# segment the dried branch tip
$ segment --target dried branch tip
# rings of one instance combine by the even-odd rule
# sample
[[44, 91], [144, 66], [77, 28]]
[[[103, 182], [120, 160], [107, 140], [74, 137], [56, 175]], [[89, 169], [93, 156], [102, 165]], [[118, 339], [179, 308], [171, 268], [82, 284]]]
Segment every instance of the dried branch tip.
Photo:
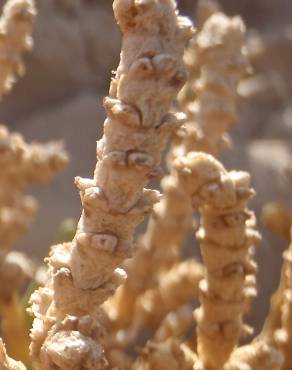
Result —
[[8, 0], [4, 7], [0, 22], [0, 72], [0, 97], [9, 92], [14, 84], [18, 76], [24, 75], [25, 69], [22, 59], [22, 54], [32, 48], [32, 38], [31, 38], [33, 23], [36, 12], [35, 5], [33, 0]]

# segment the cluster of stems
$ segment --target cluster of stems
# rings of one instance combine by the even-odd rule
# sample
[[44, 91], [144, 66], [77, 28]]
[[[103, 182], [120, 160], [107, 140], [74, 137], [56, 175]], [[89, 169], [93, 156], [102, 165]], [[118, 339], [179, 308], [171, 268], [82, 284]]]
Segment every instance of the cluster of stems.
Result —
[[[53, 246], [47, 260], [49, 267], [49, 279], [45, 285], [34, 292], [31, 298], [31, 311], [34, 315], [30, 351], [37, 370], [253, 370], [292, 370], [292, 243], [285, 253], [280, 285], [271, 302], [271, 311], [260, 335], [247, 345], [237, 347], [241, 337], [251, 333], [251, 329], [242, 320], [256, 294], [255, 275], [257, 267], [254, 261], [255, 247], [260, 239], [254, 215], [246, 206], [254, 195], [248, 172], [227, 171], [215, 157], [229, 142], [227, 131], [237, 119], [236, 105], [238, 84], [248, 70], [248, 61], [245, 49], [245, 27], [240, 17], [226, 17], [213, 0], [200, 1], [199, 31], [189, 44], [186, 62], [190, 78], [178, 104], [185, 110], [186, 116], [179, 112], [174, 100], [187, 78], [183, 60], [185, 46], [194, 33], [191, 21], [178, 15], [175, 0], [113, 0], [113, 7], [116, 19], [122, 31], [122, 49], [120, 63], [111, 82], [109, 96], [104, 99], [106, 114], [103, 137], [97, 142], [97, 161], [93, 178], [75, 178], [82, 205], [82, 214], [72, 241]], [[18, 287], [31, 267], [7, 250], [29, 226], [36, 209], [35, 200], [22, 195], [29, 183], [46, 181], [66, 163], [66, 157], [58, 145], [26, 144], [20, 135], [10, 133], [1, 126], [0, 135], [1, 189], [7, 189], [0, 197], [0, 238], [4, 251], [0, 253], [0, 281], [10, 280], [14, 287], [0, 284], [0, 309], [3, 316], [18, 318]], [[0, 47], [6, 48], [0, 63], [3, 68], [0, 81], [3, 96], [23, 67], [19, 53], [30, 45], [31, 20], [34, 13], [32, 0], [9, 0], [0, 23]], [[200, 214], [199, 226], [195, 225], [196, 236], [200, 244], [203, 265], [192, 258], [181, 262], [181, 247], [186, 234], [194, 227], [193, 217], [195, 210]], [[161, 182], [164, 198], [157, 191], [145, 188], [148, 183], [161, 175], [161, 157], [170, 137], [174, 138], [167, 159], [169, 173]], [[9, 357], [1, 339], [0, 344], [0, 370], [24, 370], [24, 366]], [[152, 330], [152, 336], [135, 359], [127, 350], [137, 341], [144, 328]], [[135, 242], [136, 227], [152, 212], [145, 235]], [[286, 233], [291, 221], [284, 215], [276, 228]], [[197, 338], [185, 339], [195, 317]], [[18, 336], [11, 319], [9, 326], [2, 325], [2, 331]], [[198, 297], [201, 306], [193, 312], [191, 300]], [[11, 349], [11, 335], [5, 339]]]
[[[180, 105], [186, 113], [187, 121], [183, 128], [177, 131], [167, 157], [169, 175], [164, 177], [160, 184], [164, 195], [160, 202], [154, 206], [154, 211], [145, 233], [138, 241], [139, 247], [134, 258], [127, 263], [126, 268], [128, 277], [125, 283], [119, 290], [110, 305], [111, 309], [110, 314], [114, 330], [118, 330], [130, 327], [130, 332], [137, 331], [139, 326], [136, 322], [147, 324], [147, 317], [150, 313], [154, 318], [156, 314], [155, 305], [149, 305], [149, 297], [159, 285], [159, 281], [165, 273], [179, 262], [184, 239], [191, 230], [194, 222], [193, 218], [194, 210], [189, 200], [188, 195], [184, 193], [178, 184], [173, 165], [176, 159], [194, 150], [202, 150], [214, 154], [218, 154], [230, 125], [236, 121], [237, 86], [248, 68], [248, 61], [245, 49], [245, 27], [243, 22], [239, 17], [231, 18], [221, 13], [218, 5], [211, 1], [201, 1], [199, 5], [200, 31], [191, 41], [185, 53], [185, 61], [188, 71], [188, 80], [179, 99]], [[197, 262], [198, 267], [196, 275], [200, 281], [202, 270]], [[148, 315], [143, 315], [140, 305], [147, 307]], [[180, 293], [178, 288], [172, 295]], [[161, 316], [157, 314], [156, 320]], [[123, 336], [129, 336], [128, 332]], [[230, 61], [227, 66], [226, 60]]]
[[153, 204], [159, 200], [159, 192], [143, 188], [147, 183], [160, 172], [159, 167], [161, 153], [171, 132], [182, 124], [180, 116], [170, 111], [174, 99], [186, 79], [182, 61], [185, 44], [192, 34], [192, 26], [188, 20], [177, 15], [175, 2], [171, 0], [115, 0], [113, 4], [114, 12], [123, 34], [121, 62], [111, 83], [109, 96], [103, 100], [107, 115], [104, 127], [104, 136], [97, 144], [97, 162], [93, 179], [76, 178], [76, 184], [80, 191], [83, 210], [73, 242], [53, 246], [49, 260], [50, 279], [47, 285], [33, 294], [31, 301], [35, 318], [31, 336], [32, 340], [31, 353], [39, 369], [104, 369], [108, 365], [102, 347], [103, 337], [101, 304], [113, 294], [116, 289], [125, 279], [125, 274], [121, 267], [123, 261], [132, 255], [134, 231], [151, 209]]

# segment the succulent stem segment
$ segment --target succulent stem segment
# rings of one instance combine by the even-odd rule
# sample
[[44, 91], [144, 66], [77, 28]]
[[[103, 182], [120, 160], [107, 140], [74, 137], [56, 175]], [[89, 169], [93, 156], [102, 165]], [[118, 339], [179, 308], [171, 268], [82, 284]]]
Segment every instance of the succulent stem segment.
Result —
[[24, 194], [27, 187], [32, 183], [44, 183], [49, 181], [56, 173], [62, 169], [67, 162], [67, 155], [60, 143], [39, 144], [35, 143], [29, 145], [25, 142], [20, 134], [10, 133], [4, 126], [0, 126], [0, 186], [1, 190], [0, 199], [0, 303], [1, 331], [7, 347], [8, 353], [28, 365], [28, 348], [29, 344], [28, 331], [24, 321], [24, 314], [20, 303], [19, 292], [32, 277], [33, 273], [33, 265], [23, 253], [10, 251], [11, 246], [25, 233], [33, 221], [37, 208], [37, 201], [32, 197]]
[[229, 361], [224, 368], [224, 370], [260, 370], [264, 369], [273, 370], [280, 370], [283, 363], [283, 357], [279, 351], [272, 345], [271, 345], [265, 341], [260, 340], [251, 343], [251, 344], [240, 347], [234, 350], [231, 356]]
[[1, 169], [0, 180], [0, 184], [2, 191], [0, 195], [0, 240], [1, 248], [9, 249], [23, 234], [30, 226], [34, 218], [37, 208], [37, 204], [34, 198], [23, 194], [29, 185], [35, 183], [47, 183], [59, 171], [63, 169], [68, 160], [67, 152], [66, 154], [61, 143], [55, 142], [44, 144], [35, 143], [27, 144], [19, 133], [10, 133], [5, 126], [0, 126], [0, 163]]
[[[191, 76], [183, 91], [180, 101], [183, 109], [187, 115], [186, 129], [180, 133], [184, 138], [185, 152], [193, 151], [203, 151], [216, 156], [223, 149], [230, 146], [227, 132], [237, 120], [237, 90], [239, 82], [248, 73], [249, 65], [245, 44], [246, 31], [244, 23], [240, 17], [229, 17], [222, 13], [217, 11], [206, 20], [201, 30], [191, 42], [186, 54], [186, 61], [187, 69], [191, 71]], [[200, 67], [200, 72], [197, 71]]]
[[20, 362], [14, 360], [10, 358], [7, 354], [6, 349], [3, 342], [1, 338], [0, 339], [0, 370], [26, 370], [25, 366]]
[[[128, 279], [116, 294], [112, 303], [112, 319], [116, 329], [122, 328], [126, 328], [132, 324], [133, 318], [137, 313], [137, 306], [139, 298], [150, 289], [155, 289], [159, 283], [159, 279], [163, 274], [174, 266], [180, 259], [180, 248], [188, 230], [191, 230], [193, 210], [188, 198], [177, 186], [176, 180], [171, 175], [164, 178], [161, 185], [164, 195], [160, 202], [155, 205], [152, 216], [148, 224], [147, 230], [138, 242], [139, 247], [133, 259], [127, 263], [126, 268]], [[128, 315], [130, 311], [132, 315]], [[155, 316], [155, 309], [153, 313]]]
[[29, 346], [29, 340], [28, 329], [24, 310], [20, 302], [20, 299], [17, 293], [14, 292], [13, 296], [6, 302], [0, 302], [0, 312], [2, 321], [1, 330], [4, 340], [6, 345], [9, 350], [9, 355], [16, 359], [20, 360], [28, 366], [30, 362], [28, 350]]
[[0, 51], [1, 55], [0, 60], [0, 97], [8, 93], [11, 89], [16, 81], [17, 77], [24, 75], [25, 69], [22, 59], [22, 53], [31, 49], [33, 44], [31, 36], [34, 18], [36, 14], [34, 0], [8, 0], [4, 6], [2, 15], [0, 19]]
[[[200, 2], [200, 10], [205, 14], [201, 16], [205, 22], [201, 30], [189, 44], [186, 54], [185, 59], [189, 75], [188, 81], [180, 96], [180, 104], [187, 114], [187, 120], [186, 127], [178, 132], [168, 156], [168, 166], [171, 173], [162, 180], [161, 185], [164, 195], [163, 199], [154, 208], [154, 213], [148, 225], [147, 230], [139, 242], [140, 248], [133, 259], [126, 267], [128, 278], [127, 282], [118, 292], [113, 303], [116, 307], [112, 314], [112, 319], [116, 328], [129, 327], [132, 315], [128, 315], [130, 309], [133, 314], [139, 296], [156, 285], [160, 274], [169, 268], [179, 260], [180, 248], [187, 233], [192, 227], [193, 210], [186, 195], [182, 192], [172, 171], [173, 160], [194, 150], [205, 151], [217, 155], [226, 139], [226, 132], [236, 119], [237, 85], [249, 66], [244, 45], [245, 41], [245, 26], [240, 17], [229, 18], [219, 11], [218, 6], [212, 2]], [[164, 255], [167, 248], [168, 254]]]
[[[203, 277], [203, 266], [194, 259], [190, 259], [176, 264], [166, 272], [161, 275], [156, 287], [149, 289], [138, 297], [136, 303], [134, 312], [129, 328], [121, 329], [114, 333], [113, 343], [119, 347], [126, 347], [135, 342], [144, 329], [147, 328], [153, 331], [158, 330], [165, 316], [170, 313], [190, 303], [194, 297], [198, 297], [198, 290], [199, 282]], [[111, 301], [109, 301], [108, 309], [111, 310]]]
[[249, 304], [249, 299], [257, 293], [252, 283], [257, 266], [253, 262], [254, 244], [261, 238], [255, 230], [255, 216], [246, 209], [246, 202], [254, 193], [249, 186], [250, 179], [248, 173], [231, 171], [227, 172], [221, 164], [208, 154], [191, 152], [186, 156], [178, 159], [175, 165], [181, 188], [191, 196], [194, 207], [198, 208], [201, 216], [201, 226], [196, 236], [201, 242], [201, 250], [206, 269], [205, 279], [201, 281], [199, 288], [199, 295], [201, 306], [195, 313], [198, 325], [197, 329], [198, 355], [204, 369], [213, 370], [222, 369], [244, 331], [242, 316]]
[[105, 98], [104, 103], [107, 114], [103, 137], [97, 144], [97, 162], [93, 179], [84, 179], [77, 177], [75, 182], [80, 191], [83, 210], [73, 242], [58, 245], [52, 248], [49, 262], [51, 278], [46, 287], [35, 292], [31, 299], [35, 320], [31, 335], [32, 339], [31, 351], [39, 369], [45, 370], [50, 369], [105, 369], [107, 365], [102, 346], [103, 329], [100, 320], [100, 305], [113, 294], [116, 289], [125, 279], [125, 272], [119, 268], [125, 259], [131, 257], [133, 250], [133, 239], [135, 230], [159, 199], [158, 192], [143, 188], [158, 173], [161, 153], [171, 132], [179, 127], [181, 121], [176, 114], [170, 113], [173, 100], [187, 78], [183, 69], [182, 57], [186, 41], [190, 38], [192, 31], [191, 23], [185, 18], [177, 16], [175, 0], [115, 0], [113, 4], [115, 15], [123, 34], [121, 61], [111, 85], [109, 97]]
[[275, 339], [281, 353], [283, 354], [284, 360], [281, 370], [286, 370], [291, 369], [292, 363], [292, 227], [291, 230], [291, 236], [289, 249], [285, 251], [283, 256], [284, 260], [282, 279], [285, 281], [281, 284], [284, 288], [282, 291], [281, 318], [281, 324], [280, 328], [275, 333]]

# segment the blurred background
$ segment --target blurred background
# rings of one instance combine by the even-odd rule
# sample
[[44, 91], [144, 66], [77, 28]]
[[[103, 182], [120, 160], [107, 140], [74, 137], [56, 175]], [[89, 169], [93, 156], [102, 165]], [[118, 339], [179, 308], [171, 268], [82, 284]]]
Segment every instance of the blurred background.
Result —
[[[95, 163], [95, 142], [101, 135], [105, 116], [101, 100], [107, 93], [111, 72], [118, 65], [120, 46], [120, 32], [114, 20], [110, 0], [36, 0], [38, 11], [34, 32], [34, 50], [25, 58], [27, 73], [16, 85], [11, 94], [3, 99], [0, 106], [0, 120], [12, 131], [20, 131], [27, 141], [63, 140], [70, 155], [70, 162], [66, 169], [48, 186], [30, 190], [39, 201], [40, 207], [36, 221], [28, 234], [16, 246], [40, 261], [48, 252], [50, 246], [56, 239], [61, 221], [68, 217], [78, 218], [80, 214], [80, 204], [78, 192], [73, 183], [74, 176], [91, 177]], [[234, 148], [223, 154], [222, 159], [227, 168], [247, 170], [251, 173], [253, 185], [257, 192], [257, 196], [252, 205], [259, 217], [264, 204], [269, 201], [280, 201], [292, 209], [292, 187], [285, 173], [286, 167], [291, 166], [292, 120], [292, 0], [221, 0], [220, 3], [227, 14], [242, 16], [248, 28], [248, 47], [253, 68], [253, 76], [244, 81], [240, 89], [241, 98], [239, 102], [240, 120], [232, 132]], [[264, 236], [258, 252], [259, 274], [259, 293], [251, 319], [258, 327], [266, 314], [270, 295], [277, 286], [282, 253], [288, 242], [266, 230], [259, 221], [259, 227]], [[182, 0], [178, 2], [181, 12], [195, 19], [196, 1]], [[1, 7], [4, 1], [0, 0]]]

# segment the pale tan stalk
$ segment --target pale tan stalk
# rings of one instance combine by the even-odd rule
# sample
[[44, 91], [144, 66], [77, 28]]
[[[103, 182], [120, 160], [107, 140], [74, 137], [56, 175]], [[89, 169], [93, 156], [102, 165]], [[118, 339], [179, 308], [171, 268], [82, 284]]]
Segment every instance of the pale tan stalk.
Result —
[[[35, 144], [31, 146], [25, 143], [19, 134], [10, 134], [4, 126], [0, 126], [0, 165], [1, 169], [0, 180], [1, 193], [0, 198], [0, 299], [1, 331], [6, 342], [9, 353], [16, 358], [28, 364], [28, 330], [25, 320], [25, 314], [21, 305], [19, 295], [19, 289], [30, 279], [33, 272], [31, 264], [23, 253], [11, 252], [7, 250], [27, 229], [33, 220], [37, 205], [36, 201], [31, 197], [22, 195], [30, 183], [44, 182], [50, 179], [66, 162], [65, 154], [60, 146], [56, 144], [55, 148], [59, 153], [53, 152], [54, 144], [45, 147]], [[36, 12], [34, 0], [8, 0], [4, 6], [0, 21], [0, 99], [10, 91], [18, 77], [24, 75], [25, 69], [22, 59], [22, 54], [32, 48], [32, 40], [31, 35]], [[7, 369], [23, 369], [22, 365], [6, 357], [5, 348], [1, 342], [0, 368]]]
[[240, 17], [228, 17], [220, 12], [216, 12], [207, 19], [188, 51], [188, 69], [192, 69], [192, 64], [201, 66], [199, 80], [196, 73], [193, 80], [189, 80], [187, 87], [189, 92], [185, 96], [194, 96], [195, 100], [182, 98], [183, 109], [187, 114], [186, 130], [180, 133], [184, 137], [185, 153], [193, 150], [206, 152], [216, 156], [223, 149], [230, 146], [230, 142], [226, 133], [237, 120], [237, 88], [240, 81], [247, 73], [249, 66], [245, 44], [246, 32], [244, 23]]
[[[217, 155], [225, 139], [225, 132], [236, 119], [236, 113], [237, 85], [247, 69], [248, 63], [245, 53], [245, 27], [240, 17], [230, 18], [219, 12], [215, 5], [202, 2], [201, 6], [205, 8], [210, 17], [197, 37], [191, 42], [186, 54], [186, 63], [189, 74], [189, 80], [180, 97], [180, 102], [187, 114], [186, 128], [178, 132], [176, 140], [168, 156], [168, 166], [170, 170], [170, 175], [164, 178], [161, 184], [164, 196], [160, 203], [154, 207], [154, 215], [151, 219], [145, 234], [139, 242], [140, 247], [135, 257], [126, 267], [128, 278], [127, 282], [118, 292], [112, 304], [115, 308], [112, 317], [114, 324], [117, 329], [129, 326], [132, 315], [128, 315], [130, 308], [133, 315], [139, 295], [156, 286], [160, 275], [178, 261], [180, 256], [180, 248], [187, 232], [191, 230], [193, 211], [188, 199], [184, 193], [180, 190], [175, 177], [171, 170], [173, 161], [177, 158], [193, 150], [203, 150]], [[198, 73], [193, 72], [198, 69], [198, 62], [201, 67], [200, 80], [196, 82]], [[197, 102], [193, 101], [198, 94]], [[166, 248], [168, 252], [166, 257]]]
[[271, 298], [270, 303], [270, 310], [266, 318], [261, 332], [258, 337], [259, 340], [265, 342], [276, 345], [275, 338], [275, 332], [281, 328], [281, 309], [283, 304], [284, 294], [286, 287], [286, 261], [284, 260], [281, 272], [280, 282], [278, 288]]
[[168, 313], [162, 321], [159, 327], [155, 333], [153, 337], [154, 341], [158, 342], [162, 342], [170, 338], [179, 339], [183, 338], [192, 326], [194, 318], [193, 317], [193, 307], [189, 304], [181, 307]]
[[221, 7], [219, 3], [215, 0], [198, 0], [196, 15], [196, 24], [198, 29], [201, 30], [203, 27], [205, 23], [212, 15], [221, 11]]
[[139, 299], [138, 306], [136, 315], [144, 317], [143, 321], [151, 328], [157, 329], [162, 320], [169, 312], [177, 310], [180, 307], [190, 302], [194, 297], [198, 296], [198, 291], [199, 283], [202, 279], [204, 275], [204, 270], [202, 265], [194, 259], [189, 259], [175, 265], [160, 278], [157, 287], [149, 290]]
[[105, 369], [107, 365], [102, 346], [102, 336], [104, 332], [99, 322], [100, 306], [125, 279], [125, 273], [119, 268], [125, 259], [132, 255], [134, 231], [159, 198], [159, 194], [155, 191], [144, 189], [149, 180], [157, 175], [161, 154], [170, 132], [174, 130], [182, 123], [176, 115], [170, 113], [172, 102], [185, 80], [182, 59], [185, 44], [191, 34], [191, 23], [184, 18], [176, 16], [176, 3], [171, 0], [115, 0], [113, 4], [115, 15], [123, 34], [121, 61], [110, 88], [110, 96], [104, 102], [108, 117], [105, 122], [103, 138], [97, 143], [97, 163], [93, 179], [76, 178], [76, 183], [79, 189], [83, 208], [83, 212], [73, 241], [53, 247], [49, 261], [51, 277], [46, 287], [36, 292], [32, 297], [32, 307], [35, 317], [32, 333], [31, 351], [39, 370], [55, 369]]
[[33, 221], [37, 206], [36, 201], [30, 196], [23, 195], [29, 185], [36, 183], [47, 183], [59, 171], [63, 169], [68, 160], [67, 153], [65, 152], [61, 143], [54, 142], [46, 144], [40, 144], [36, 143], [28, 144], [24, 141], [21, 135], [17, 133], [10, 133], [4, 126], [0, 126], [0, 164], [1, 168], [0, 179], [1, 194], [0, 195], [0, 238], [1, 248], [9, 248], [25, 233]]
[[180, 255], [180, 247], [187, 232], [191, 230], [193, 211], [188, 199], [179, 189], [171, 175], [164, 178], [161, 185], [164, 195], [162, 199], [154, 208], [153, 215], [149, 221], [147, 230], [138, 243], [138, 249], [135, 256], [126, 266], [128, 278], [126, 282], [118, 291], [112, 303], [112, 313], [111, 318], [116, 329], [123, 328], [127, 328], [131, 323], [133, 315], [135, 315], [136, 305], [140, 297], [149, 289], [155, 289], [161, 275], [179, 261]]
[[251, 294], [255, 295], [255, 290], [250, 288], [247, 283], [249, 276], [255, 273], [256, 266], [253, 260], [253, 246], [259, 239], [259, 234], [254, 230], [255, 224], [254, 215], [246, 209], [246, 202], [255, 193], [249, 187], [249, 174], [244, 172], [226, 171], [222, 165], [211, 156], [204, 153], [192, 153], [176, 161], [177, 174], [182, 189], [191, 196], [194, 206], [199, 208], [201, 219], [201, 227], [197, 234], [201, 244], [202, 255], [206, 268], [205, 279], [200, 282], [200, 295], [201, 307], [196, 311], [198, 342], [198, 354], [202, 364], [201, 368], [212, 370], [222, 369], [245, 329], [242, 322], [242, 317], [247, 308]]
[[[192, 301], [193, 297], [198, 296], [199, 281], [203, 278], [203, 269], [202, 264], [193, 259], [190, 259], [185, 261], [178, 263], [165, 273], [161, 275], [156, 287], [149, 289], [137, 299], [136, 305], [130, 326], [124, 330], [119, 330], [114, 341], [117, 346], [127, 347], [130, 343], [134, 343], [140, 333], [143, 333], [143, 329], [147, 328], [153, 331], [157, 330], [167, 314], [178, 309]], [[110, 304], [108, 310], [112, 309]]]
[[[26, 321], [26, 317], [25, 312], [21, 304], [20, 298], [17, 292], [13, 292], [13, 296], [11, 297], [9, 301], [0, 301], [1, 327], [1, 332], [5, 343], [9, 352], [9, 355], [15, 359], [22, 361], [27, 367], [30, 363], [29, 355], [28, 351], [29, 347], [29, 331], [28, 324]], [[9, 279], [4, 283], [9, 285]]]
[[148, 342], [141, 354], [133, 365], [131, 370], [193, 370], [194, 358], [187, 356], [185, 352], [180, 347], [179, 342], [172, 339], [165, 340], [167, 341], [157, 343], [153, 342]]
[[193, 37], [189, 43], [184, 56], [184, 60], [185, 64], [188, 74], [188, 80], [187, 82], [179, 94], [178, 98], [180, 106], [187, 114], [188, 110], [187, 108], [189, 104], [194, 102], [197, 96], [195, 85], [200, 76], [201, 63], [198, 52], [197, 47], [197, 38], [201, 31], [205, 23], [212, 15], [221, 11], [221, 8], [217, 2], [212, 0], [198, 0], [195, 18], [197, 34]]
[[33, 274], [33, 265], [23, 253], [10, 251], [11, 246], [25, 233], [33, 221], [37, 208], [37, 203], [35, 199], [24, 194], [28, 186], [35, 183], [46, 183], [67, 163], [67, 156], [60, 143], [51, 143], [43, 145], [34, 143], [29, 145], [25, 142], [20, 134], [10, 133], [4, 126], [0, 126], [0, 186], [1, 190], [0, 199], [0, 309], [2, 332], [9, 353], [26, 364], [29, 364], [28, 353], [28, 347], [29, 343], [28, 332], [25, 321], [25, 314], [21, 306], [19, 295], [20, 290], [29, 282]]
[[22, 362], [15, 361], [8, 356], [3, 342], [1, 338], [0, 339], [0, 370], [26, 370], [25, 366], [21, 363]]
[[264, 369], [271, 370], [287, 370], [291, 368], [291, 361], [290, 357], [291, 349], [290, 343], [292, 334], [290, 329], [291, 327], [291, 303], [289, 300], [291, 288], [288, 286], [291, 285], [291, 251], [289, 250], [284, 253], [284, 257], [279, 286], [277, 290], [273, 295], [271, 299], [269, 313], [265, 320], [261, 333], [248, 345], [240, 347], [233, 352], [229, 361], [223, 370], [260, 370]]
[[280, 370], [283, 362], [283, 357], [279, 351], [273, 346], [264, 341], [258, 341], [249, 345], [243, 346], [235, 350], [232, 354], [229, 362], [224, 368], [224, 370]]
[[4, 6], [2, 15], [0, 19], [0, 89], [0, 97], [8, 93], [11, 89], [19, 76], [23, 76], [25, 69], [22, 59], [22, 54], [32, 48], [32, 40], [31, 36], [34, 18], [36, 14], [34, 0], [8, 0]]
[[291, 234], [290, 245], [287, 251], [285, 251], [283, 256], [284, 260], [284, 275], [283, 277], [285, 282], [284, 286], [286, 287], [282, 291], [281, 319], [281, 328], [275, 332], [275, 339], [279, 347], [280, 352], [283, 354], [284, 360], [281, 370], [290, 370], [292, 367], [292, 227], [291, 229]]
[[262, 210], [262, 214], [261, 216], [264, 226], [274, 233], [284, 237], [285, 239], [289, 240], [290, 236], [290, 230], [292, 223], [292, 212], [283, 204], [279, 202], [272, 202], [265, 204]]
[[40, 144], [34, 143], [29, 145], [25, 142], [20, 134], [10, 133], [4, 126], [0, 126], [0, 164], [1, 168], [0, 179], [0, 186], [1, 190], [0, 199], [0, 242], [1, 246], [0, 255], [0, 299], [7, 302], [31, 276], [32, 272], [32, 266], [23, 254], [16, 252], [9, 252], [9, 248], [25, 233], [33, 221], [37, 207], [37, 202], [33, 197], [24, 195], [26, 188], [30, 185], [36, 183], [47, 183], [56, 173], [62, 169], [67, 162], [67, 155], [61, 144], [57, 143]]

